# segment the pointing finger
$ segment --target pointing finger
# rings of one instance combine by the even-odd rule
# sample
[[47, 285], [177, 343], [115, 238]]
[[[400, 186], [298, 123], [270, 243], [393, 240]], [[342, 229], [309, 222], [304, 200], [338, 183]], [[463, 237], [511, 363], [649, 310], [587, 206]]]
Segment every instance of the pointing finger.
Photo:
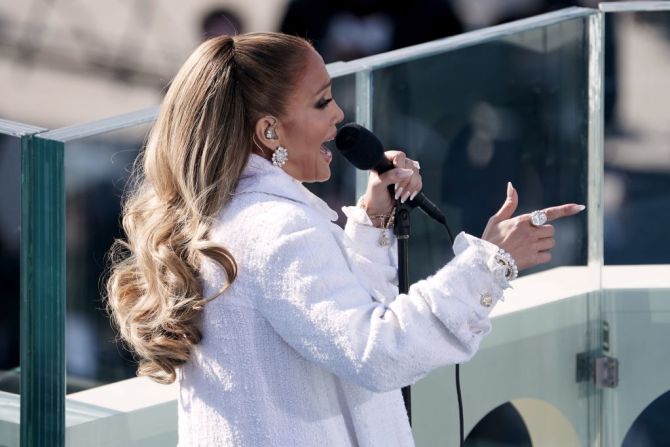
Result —
[[575, 204], [565, 204], [563, 205], [556, 206], [543, 209], [547, 216], [547, 221], [552, 221], [557, 219], [574, 215], [584, 210], [586, 206]]

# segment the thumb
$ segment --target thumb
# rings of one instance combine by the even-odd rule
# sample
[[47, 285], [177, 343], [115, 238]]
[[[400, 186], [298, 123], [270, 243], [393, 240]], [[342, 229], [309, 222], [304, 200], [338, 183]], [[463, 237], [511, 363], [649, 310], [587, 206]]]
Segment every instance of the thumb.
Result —
[[517, 193], [515, 189], [510, 182], [508, 182], [507, 189], [507, 197], [504, 203], [497, 213], [492, 217], [499, 222], [511, 218], [515, 211], [518, 205], [518, 197]]

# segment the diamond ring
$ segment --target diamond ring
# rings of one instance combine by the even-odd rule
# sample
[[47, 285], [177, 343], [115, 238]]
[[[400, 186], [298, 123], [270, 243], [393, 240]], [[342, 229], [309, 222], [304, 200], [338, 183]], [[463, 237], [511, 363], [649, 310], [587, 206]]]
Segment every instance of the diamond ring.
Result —
[[536, 210], [531, 213], [531, 224], [536, 227], [538, 227], [544, 225], [547, 221], [547, 216], [545, 211], [540, 210]]

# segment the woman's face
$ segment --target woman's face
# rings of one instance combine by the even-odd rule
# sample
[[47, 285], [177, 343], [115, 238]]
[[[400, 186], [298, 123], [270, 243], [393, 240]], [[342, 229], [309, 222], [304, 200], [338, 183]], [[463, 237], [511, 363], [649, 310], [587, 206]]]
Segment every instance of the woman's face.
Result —
[[288, 150], [288, 160], [282, 168], [293, 177], [302, 182], [320, 182], [328, 180], [331, 174], [329, 165], [332, 159], [332, 154], [323, 144], [334, 139], [336, 134], [336, 125], [343, 120], [344, 114], [332, 97], [331, 80], [321, 57], [315, 50], [309, 50], [306, 65], [297, 82], [294, 91], [289, 97], [286, 115], [281, 119], [277, 129], [280, 144]]

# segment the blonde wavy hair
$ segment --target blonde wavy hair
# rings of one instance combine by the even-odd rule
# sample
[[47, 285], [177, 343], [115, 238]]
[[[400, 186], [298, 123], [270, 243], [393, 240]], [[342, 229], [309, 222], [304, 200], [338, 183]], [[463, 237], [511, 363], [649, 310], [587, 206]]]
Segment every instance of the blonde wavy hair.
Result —
[[310, 44], [301, 38], [275, 33], [255, 33], [214, 38], [200, 45], [179, 70], [167, 92], [143, 153], [135, 164], [132, 185], [122, 207], [122, 224], [127, 240], [116, 240], [108, 255], [110, 265], [106, 282], [106, 300], [107, 308], [123, 340], [139, 357], [138, 375], [145, 375], [160, 383], [175, 382], [177, 368], [188, 360], [192, 347], [202, 339], [196, 319], [207, 301], [215, 297], [204, 297], [198, 271], [205, 256], [220, 264], [227, 274], [227, 288], [237, 276], [237, 265], [231, 253], [223, 247], [207, 240], [215, 216], [231, 197], [252, 149], [252, 139], [256, 122], [264, 116], [285, 116], [289, 96], [305, 63]]

